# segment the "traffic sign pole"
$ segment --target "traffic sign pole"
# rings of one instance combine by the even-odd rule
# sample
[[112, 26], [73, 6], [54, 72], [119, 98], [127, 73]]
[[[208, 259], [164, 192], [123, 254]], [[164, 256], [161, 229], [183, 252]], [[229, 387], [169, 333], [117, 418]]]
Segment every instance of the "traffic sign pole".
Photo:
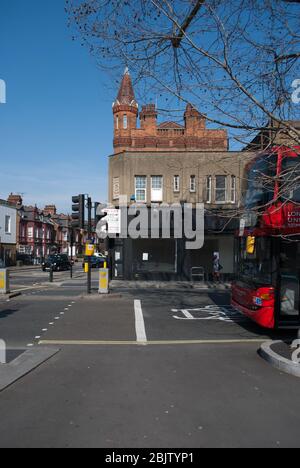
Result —
[[[89, 196], [87, 201], [88, 215], [88, 242], [90, 243], [92, 239], [92, 200]], [[87, 285], [87, 294], [90, 295], [91, 293], [91, 257], [89, 254], [88, 258], [88, 262]]]

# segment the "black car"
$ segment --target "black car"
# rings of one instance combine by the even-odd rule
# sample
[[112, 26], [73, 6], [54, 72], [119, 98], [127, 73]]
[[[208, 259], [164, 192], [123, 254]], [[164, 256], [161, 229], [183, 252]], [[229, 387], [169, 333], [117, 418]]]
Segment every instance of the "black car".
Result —
[[17, 257], [16, 258], [17, 262], [21, 262], [22, 264], [26, 266], [35, 264], [34, 263], [34, 260], [32, 256], [31, 255], [25, 254], [17, 253]]
[[107, 264], [107, 259], [104, 257], [93, 256], [89, 257], [85, 256], [87, 257], [84, 257], [83, 265], [83, 269], [85, 267], [85, 263], [87, 263], [89, 258], [90, 258], [92, 268], [99, 268], [97, 269], [104, 268], [105, 261]]
[[42, 270], [45, 271], [50, 270], [51, 267], [54, 271], [66, 271], [71, 269], [71, 265], [72, 265], [67, 255], [60, 255], [56, 254], [58, 255], [50, 255], [42, 264]]

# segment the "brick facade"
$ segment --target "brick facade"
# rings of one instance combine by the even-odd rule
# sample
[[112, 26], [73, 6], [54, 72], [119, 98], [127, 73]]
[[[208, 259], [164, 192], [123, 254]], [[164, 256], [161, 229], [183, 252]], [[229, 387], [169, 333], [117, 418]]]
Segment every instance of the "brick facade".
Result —
[[[121, 86], [116, 100], [113, 105], [114, 125], [114, 147], [115, 153], [119, 153], [123, 151], [159, 151], [163, 149], [181, 150], [224, 151], [228, 150], [228, 136], [226, 130], [207, 129], [205, 116], [201, 114], [188, 103], [184, 116], [184, 126], [174, 122], [166, 122], [159, 124], [157, 120], [158, 116], [157, 110], [154, 104], [143, 105], [140, 113], [139, 106], [135, 99], [134, 90], [129, 72], [126, 70], [122, 80]], [[140, 128], [137, 127], [138, 116], [140, 120]]]

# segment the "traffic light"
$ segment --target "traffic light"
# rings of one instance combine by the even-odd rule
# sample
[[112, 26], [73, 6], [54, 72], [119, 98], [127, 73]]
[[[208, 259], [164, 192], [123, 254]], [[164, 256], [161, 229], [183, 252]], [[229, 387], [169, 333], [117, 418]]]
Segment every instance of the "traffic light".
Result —
[[105, 214], [107, 213], [103, 213], [102, 210], [104, 207], [105, 206], [98, 202], [95, 202], [94, 205], [94, 218], [95, 230], [97, 227], [97, 225], [100, 220], [107, 215]]
[[72, 198], [72, 226], [73, 228], [77, 228], [84, 229], [85, 225], [85, 195], [81, 194], [82, 195], [74, 196]]

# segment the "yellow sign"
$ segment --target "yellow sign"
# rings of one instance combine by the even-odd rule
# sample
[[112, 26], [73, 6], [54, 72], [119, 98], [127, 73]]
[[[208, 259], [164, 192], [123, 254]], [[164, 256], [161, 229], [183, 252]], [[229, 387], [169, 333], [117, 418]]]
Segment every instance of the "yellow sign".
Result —
[[6, 286], [5, 276], [5, 272], [0, 272], [0, 291], [1, 289], [4, 290]]
[[95, 246], [92, 244], [86, 244], [86, 256], [93, 256], [95, 252]]
[[247, 239], [247, 244], [246, 246], [247, 254], [253, 255], [255, 251], [256, 239], [256, 238], [252, 236], [248, 236]]
[[106, 271], [104, 272], [100, 272], [100, 289], [103, 290], [108, 289], [108, 272]]

